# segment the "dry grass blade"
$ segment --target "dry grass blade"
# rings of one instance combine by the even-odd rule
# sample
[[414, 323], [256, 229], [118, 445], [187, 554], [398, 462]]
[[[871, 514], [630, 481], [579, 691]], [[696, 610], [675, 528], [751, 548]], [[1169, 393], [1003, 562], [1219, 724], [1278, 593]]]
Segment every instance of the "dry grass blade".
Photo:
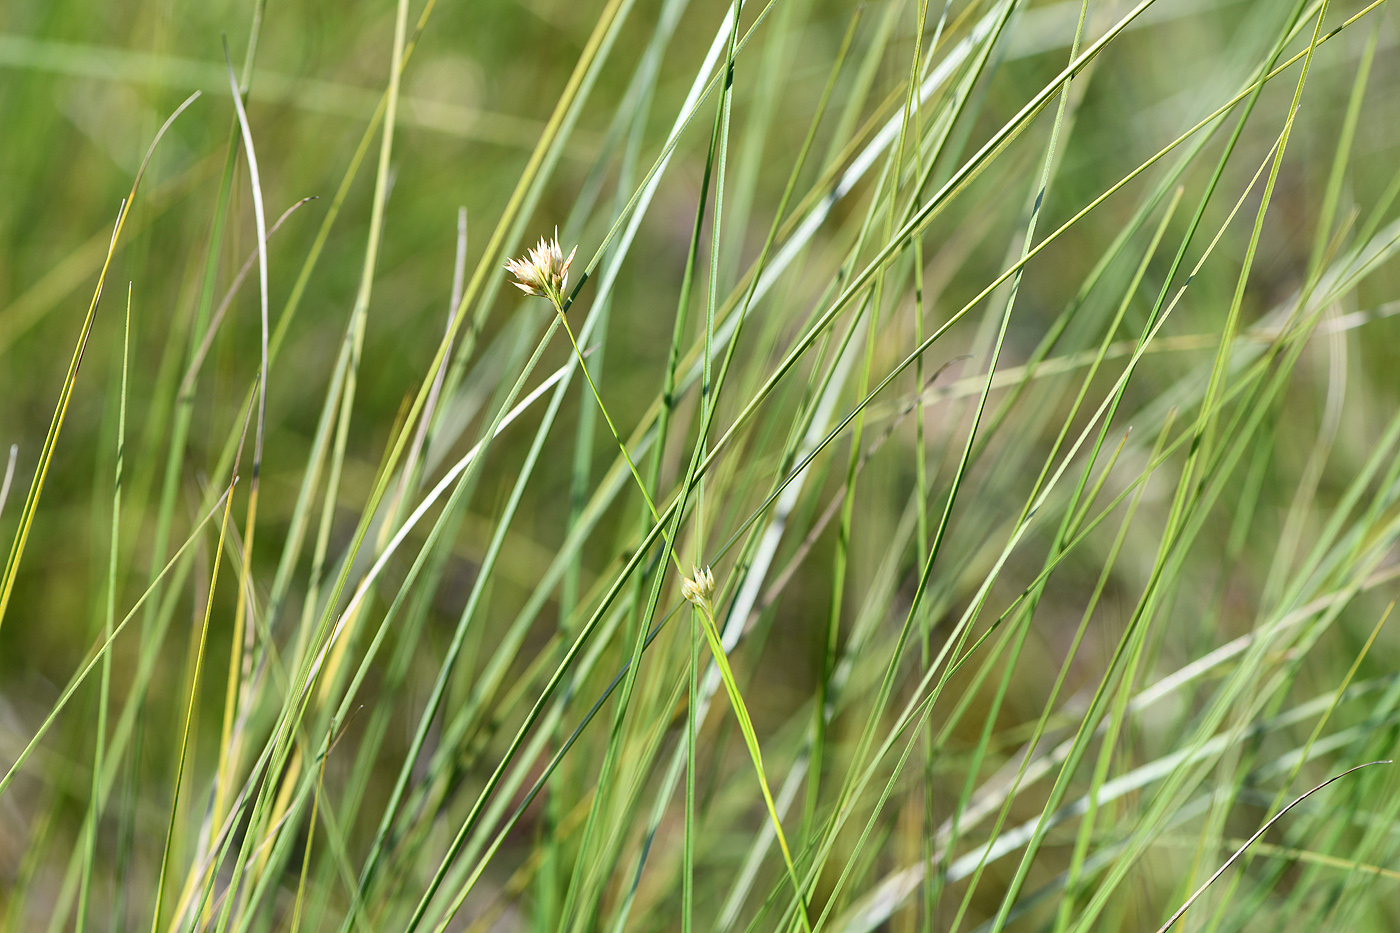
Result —
[[1314, 794], [1335, 782], [1361, 769], [1375, 765], [1394, 763], [1389, 760], [1377, 760], [1356, 766], [1338, 774], [1317, 785], [1295, 799], [1265, 823], [1236, 850], [1157, 930], [1157, 933], [1164, 933], [1174, 925], [1221, 875], [1222, 875], [1269, 829], [1295, 807]]

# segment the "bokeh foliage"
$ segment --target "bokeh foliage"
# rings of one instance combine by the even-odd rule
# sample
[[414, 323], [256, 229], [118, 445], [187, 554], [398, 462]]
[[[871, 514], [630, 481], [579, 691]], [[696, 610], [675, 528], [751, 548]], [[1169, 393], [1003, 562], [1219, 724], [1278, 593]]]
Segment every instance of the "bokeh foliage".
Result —
[[[1389, 0], [879, 0], [535, 0], [327, 2], [18, 0], [0, 7], [0, 439], [16, 449], [0, 529], [7, 551], [0, 621], [0, 909], [7, 929], [994, 930], [1156, 930], [1261, 825], [1326, 778], [1396, 753], [1400, 643], [1387, 616], [1400, 574], [1400, 170], [1400, 14]], [[1187, 921], [1204, 930], [1389, 930], [1400, 924], [1400, 768], [1380, 764], [1345, 776], [1287, 812], [1196, 900]], [[554, 231], [577, 255], [566, 317], [509, 287], [501, 264]], [[718, 580], [712, 604], [685, 603], [682, 579], [708, 563]], [[157, 130], [193, 91], [202, 92], [161, 136], [127, 213], [125, 200]], [[266, 305], [257, 233], [297, 205], [266, 242]], [[235, 110], [231, 74], [246, 100], [246, 138]]]

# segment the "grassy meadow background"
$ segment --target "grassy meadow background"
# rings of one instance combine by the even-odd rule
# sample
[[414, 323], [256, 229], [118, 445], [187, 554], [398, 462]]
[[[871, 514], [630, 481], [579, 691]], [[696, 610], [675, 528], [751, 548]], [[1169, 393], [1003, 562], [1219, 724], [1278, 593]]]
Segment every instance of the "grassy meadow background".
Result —
[[[1400, 278], [1400, 7], [1389, 0], [573, 0], [8, 0], [0, 8], [0, 496], [0, 924], [12, 931], [1001, 931], [1382, 931], [1400, 928], [1400, 765], [1400, 695]], [[554, 234], [574, 257], [563, 313], [507, 282], [504, 262]]]

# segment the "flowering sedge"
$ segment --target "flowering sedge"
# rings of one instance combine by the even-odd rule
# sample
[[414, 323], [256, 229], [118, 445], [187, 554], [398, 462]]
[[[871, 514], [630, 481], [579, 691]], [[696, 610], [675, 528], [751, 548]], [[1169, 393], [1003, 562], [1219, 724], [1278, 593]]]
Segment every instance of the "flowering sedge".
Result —
[[556, 228], [555, 237], [549, 240], [541, 238], [538, 245], [529, 251], [524, 258], [507, 260], [505, 267], [515, 279], [514, 285], [528, 295], [546, 297], [562, 314], [569, 269], [576, 252], [576, 246], [565, 259], [558, 241]]
[[703, 610], [711, 610], [715, 586], [715, 582], [713, 574], [709, 567], [702, 568], [693, 567], [693, 578], [682, 578], [682, 594], [685, 599]]

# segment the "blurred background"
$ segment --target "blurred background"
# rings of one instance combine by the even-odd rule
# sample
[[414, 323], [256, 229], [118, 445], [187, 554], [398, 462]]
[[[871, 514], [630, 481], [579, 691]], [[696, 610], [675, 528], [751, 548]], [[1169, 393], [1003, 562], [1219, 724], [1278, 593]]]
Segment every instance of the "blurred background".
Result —
[[[699, 245], [678, 352], [698, 359], [708, 308], [723, 318], [738, 303], [778, 212], [796, 252], [745, 322], [709, 438], [741, 424], [677, 543], [681, 563], [716, 564], [720, 628], [746, 581], [761, 595], [732, 659], [775, 792], [792, 781], [783, 823], [822, 929], [1152, 929], [1279, 805], [1341, 770], [1394, 749], [1400, 635], [1381, 620], [1396, 593], [1395, 421], [1400, 400], [1400, 267], [1394, 260], [1400, 156], [1400, 13], [1393, 3], [1158, 0], [1142, 10], [1119, 0], [1080, 2], [744, 2], [730, 108], [704, 96], [625, 244], [614, 236], [702, 74], [724, 71], [707, 53], [732, 4], [710, 0], [413, 0], [389, 161], [377, 122], [395, 54], [396, 4], [313, 0], [11, 0], [0, 7], [0, 444], [17, 446], [0, 520], [10, 590], [0, 620], [0, 768], [17, 768], [0, 795], [0, 907], [8, 929], [340, 928], [402, 773], [407, 789], [373, 883], [362, 882], [363, 929], [403, 929], [477, 797], [522, 810], [489, 862], [481, 853], [503, 814], [477, 826], [424, 924], [499, 929], [682, 929], [684, 836], [696, 835], [694, 923], [712, 929], [795, 929], [788, 880], [743, 737], [721, 696], [700, 727], [695, 819], [667, 768], [684, 760], [689, 634], [674, 623], [647, 650], [627, 716], [606, 703], [536, 800], [524, 793], [628, 660], [652, 580], [667, 580], [653, 623], [690, 617], [654, 548], [617, 619], [602, 598], [635, 552], [647, 510], [586, 381], [536, 402], [489, 448], [457, 505], [433, 504], [370, 590], [342, 664], [309, 699], [295, 762], [259, 772], [321, 617], [338, 618], [401, 513], [374, 500], [397, 438], [411, 435], [445, 329], [456, 320], [444, 391], [405, 485], [414, 504], [483, 436], [553, 314], [502, 281], [501, 262], [556, 230], [584, 280], [568, 321], [601, 323], [583, 343], [601, 401], [663, 505], [682, 485], [702, 414], [694, 384], [682, 385], [667, 445], [650, 450], [694, 234]], [[1394, 929], [1398, 923], [1394, 768], [1374, 768], [1304, 813], [1190, 915], [1211, 929]], [[818, 409], [818, 437], [1021, 256], [1033, 214], [1036, 242], [1246, 87], [1256, 69], [1307, 51], [1320, 5], [1323, 25], [1296, 111], [1299, 62], [1059, 235], [1019, 276], [985, 412], [977, 404], [1012, 292], [1003, 283], [885, 387], [804, 473], [781, 524], [766, 500]], [[269, 366], [254, 541], [247, 555], [250, 427], [212, 600], [222, 493], [261, 359], [255, 202], [229, 82], [242, 81], [268, 225], [267, 284], [276, 355]], [[892, 235], [1081, 51], [1129, 15], [1133, 21], [1037, 113], [903, 242]], [[1134, 775], [1092, 824], [1056, 821], [1019, 879], [1020, 850], [960, 875], [949, 864], [1122, 775]], [[1010, 800], [1000, 823], [953, 821], [1077, 731], [1090, 714], [1118, 725], [1085, 744], [1056, 797], [1054, 771]], [[883, 284], [857, 297], [766, 393], [759, 391], [842, 288], [894, 242]], [[1217, 234], [1221, 237], [1139, 362], [1095, 459], [1091, 417]], [[574, 674], [541, 747], [516, 756], [509, 741], [558, 663]], [[201, 93], [159, 142], [126, 218], [86, 337], [84, 322], [125, 196], [160, 125], [195, 90]], [[1079, 471], [1106, 517], [1037, 585], [1063, 518], [1075, 528]], [[187, 538], [194, 542], [71, 696], [65, 689]], [[1071, 465], [1026, 535], [1004, 554], [1047, 461]], [[608, 632], [582, 669], [563, 652], [598, 606]], [[241, 789], [288, 814], [282, 824], [236, 809], [224, 838], [213, 832]], [[906, 105], [913, 61], [921, 78], [954, 61], [915, 122]], [[575, 365], [569, 342], [556, 333], [524, 388]], [[906, 138], [855, 174], [859, 153], [907, 111]], [[833, 828], [848, 781], [868, 763], [877, 778], [853, 796], [857, 818]], [[50, 460], [45, 445], [77, 345], [82, 355]], [[889, 729], [914, 743], [911, 761], [863, 747]], [[933, 685], [942, 691], [927, 722], [896, 717]], [[951, 491], [958, 490], [927, 585], [920, 575]], [[112, 782], [91, 830], [98, 743]], [[461, 210], [468, 301], [453, 315]], [[1174, 675], [1187, 684], [1154, 705], [1129, 698]], [[780, 543], [756, 573], [756, 535], [768, 526]], [[1217, 422], [1202, 426], [1200, 399], [1224, 396]], [[799, 241], [793, 232], [819, 203], [830, 209]], [[820, 788], [805, 776], [815, 728]], [[487, 783], [506, 759], [514, 790]], [[120, 526], [112, 534], [120, 431]], [[943, 643], [971, 662], [940, 668]]]

